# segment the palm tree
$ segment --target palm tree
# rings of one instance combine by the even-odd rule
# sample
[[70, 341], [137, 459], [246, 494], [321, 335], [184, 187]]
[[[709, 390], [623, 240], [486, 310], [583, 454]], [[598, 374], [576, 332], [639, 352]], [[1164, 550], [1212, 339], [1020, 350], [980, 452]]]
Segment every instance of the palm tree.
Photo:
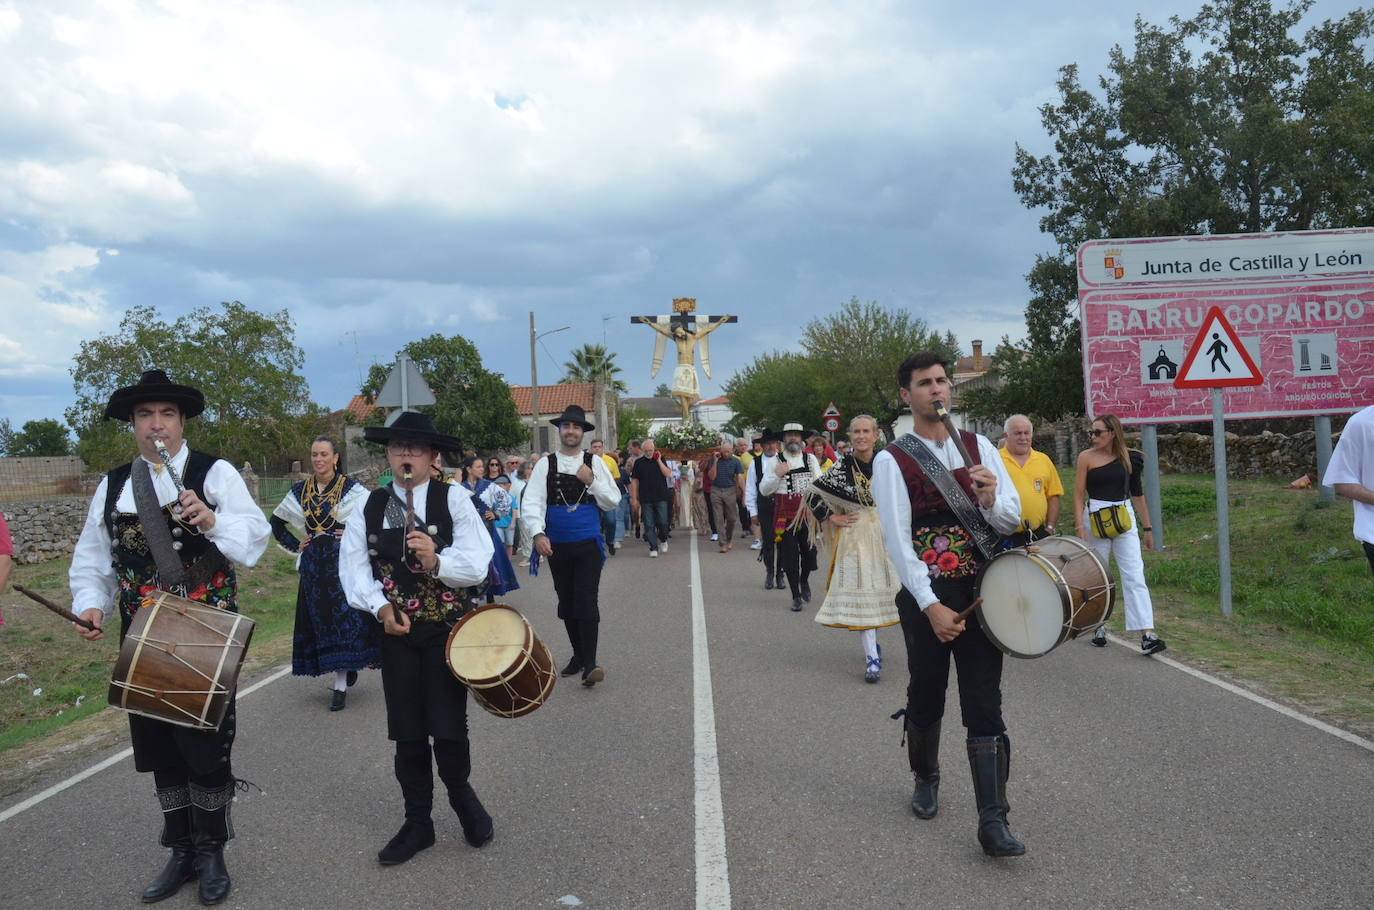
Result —
[[572, 351], [572, 359], [565, 363], [565, 375], [559, 383], [572, 383], [605, 381], [609, 389], [617, 394], [623, 394], [629, 390], [624, 382], [614, 378], [622, 369], [615, 364], [615, 353], [608, 353], [604, 345], [586, 344]]

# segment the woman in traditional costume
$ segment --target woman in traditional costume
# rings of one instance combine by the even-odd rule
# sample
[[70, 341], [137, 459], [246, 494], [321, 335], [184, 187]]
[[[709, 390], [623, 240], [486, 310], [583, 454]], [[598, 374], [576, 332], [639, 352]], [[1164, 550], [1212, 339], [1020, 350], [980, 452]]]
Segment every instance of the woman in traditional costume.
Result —
[[489, 570], [486, 591], [487, 603], [493, 602], [496, 595], [504, 594], [520, 588], [515, 571], [495, 523], [498, 518], [509, 513], [512, 507], [512, 500], [508, 492], [485, 477], [487, 467], [480, 456], [473, 455], [463, 459], [460, 465], [461, 485], [471, 493], [474, 506], [478, 510], [491, 537], [495, 551]]
[[876, 641], [876, 628], [900, 623], [894, 600], [901, 583], [885, 549], [883, 533], [870, 489], [877, 424], [876, 419], [863, 414], [852, 419], [848, 434], [854, 450], [839, 459], [823, 476], [811, 484], [806, 495], [811, 519], [824, 526], [824, 539], [830, 555], [825, 599], [814, 621], [830, 627], [859, 631], [866, 662], [865, 681], [872, 684], [880, 680], [881, 650]]
[[334, 671], [331, 712], [345, 708], [347, 688], [356, 682], [358, 670], [379, 665], [380, 654], [376, 623], [347, 605], [338, 573], [339, 540], [355, 507], [366, 498], [368, 491], [360, 484], [340, 473], [338, 448], [329, 437], [319, 437], [311, 444], [311, 477], [294, 485], [273, 512], [270, 527], [280, 547], [296, 556], [300, 575], [293, 640], [292, 674], [313, 677]]

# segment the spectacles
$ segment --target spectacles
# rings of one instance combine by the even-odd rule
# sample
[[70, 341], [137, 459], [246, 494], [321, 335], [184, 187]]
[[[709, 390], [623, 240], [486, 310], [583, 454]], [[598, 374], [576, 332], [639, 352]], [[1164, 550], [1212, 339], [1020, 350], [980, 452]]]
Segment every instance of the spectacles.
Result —
[[422, 455], [429, 451], [429, 447], [419, 443], [387, 443], [386, 450], [389, 454], [406, 455]]
[[501, 463], [497, 460], [493, 460], [489, 462], [488, 461], [488, 466], [495, 465], [499, 467]]
[[1089, 431], [1089, 435], [1094, 438], [1107, 433], [1112, 432], [1107, 429], [1092, 429]]

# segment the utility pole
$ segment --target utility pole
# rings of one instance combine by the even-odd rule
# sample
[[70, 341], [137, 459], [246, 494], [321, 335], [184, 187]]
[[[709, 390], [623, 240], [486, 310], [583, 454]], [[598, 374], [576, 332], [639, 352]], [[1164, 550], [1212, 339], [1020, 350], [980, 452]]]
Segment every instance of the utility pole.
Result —
[[533, 310], [529, 313], [530, 331], [530, 352], [531, 382], [532, 440], [531, 451], [537, 453], [541, 451], [539, 444], [539, 417], [537, 371], [536, 350], [535, 316]]

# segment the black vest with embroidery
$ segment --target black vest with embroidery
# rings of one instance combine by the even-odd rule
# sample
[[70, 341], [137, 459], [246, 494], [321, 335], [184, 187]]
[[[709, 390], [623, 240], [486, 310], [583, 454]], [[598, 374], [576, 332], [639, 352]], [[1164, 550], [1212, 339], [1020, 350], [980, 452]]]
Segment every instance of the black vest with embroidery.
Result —
[[[370, 561], [374, 578], [381, 582], [383, 594], [396, 609], [404, 611], [411, 620], [435, 622], [450, 622], [458, 618], [465, 609], [463, 592], [451, 588], [419, 566], [410, 554], [411, 564], [407, 564], [407, 555], [404, 551], [404, 527], [397, 521], [391, 529], [382, 527], [389, 500], [398, 501], [389, 486], [371, 492], [364, 506], [364, 517]], [[424, 524], [416, 526], [434, 538], [436, 553], [451, 545], [453, 538], [453, 521], [448, 504], [449, 484], [431, 480], [426, 492]]]
[[[113, 469], [108, 475], [103, 519], [111, 541], [111, 564], [115, 571], [118, 585], [117, 603], [125, 623], [137, 612], [142, 598], [156, 589], [167, 590], [160, 587], [156, 563], [149, 547], [138, 515], [118, 512], [117, 504], [120, 494], [131, 476], [131, 463]], [[207, 560], [215, 560], [202, 566], [207, 580], [186, 591], [177, 590], [173, 592], [218, 608], [235, 611], [236, 579], [233, 567], [203, 534], [193, 534], [175, 520], [168, 507], [162, 510], [174, 540], [182, 545], [176, 552], [184, 567], [195, 566]], [[182, 481], [185, 488], [194, 491], [202, 501], [207, 501], [204, 485], [209, 470], [219, 458], [190, 449], [183, 471]]]
[[[552, 509], [555, 505], [570, 506], [585, 504], [595, 504], [596, 500], [590, 490], [590, 485], [582, 483], [574, 474], [559, 473], [556, 453], [551, 453], [548, 457], [548, 472], [546, 478], [546, 511]], [[583, 463], [592, 471], [592, 458], [596, 456], [589, 452], [583, 452]]]

